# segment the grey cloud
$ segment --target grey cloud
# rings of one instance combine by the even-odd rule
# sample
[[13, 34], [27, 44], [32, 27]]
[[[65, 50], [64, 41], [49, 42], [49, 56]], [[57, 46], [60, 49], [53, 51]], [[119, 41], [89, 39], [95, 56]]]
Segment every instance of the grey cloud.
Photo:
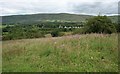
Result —
[[71, 11], [75, 12], [76, 13], [80, 13], [93, 14], [98, 14], [100, 12], [102, 14], [117, 14], [118, 13], [117, 9], [118, 11], [118, 5], [117, 7], [118, 3], [116, 2], [107, 3], [101, 2], [95, 2], [93, 3], [87, 3], [77, 4], [73, 4], [72, 7]]
[[78, 14], [79, 12], [79, 14], [83, 13], [88, 14], [98, 14], [100, 12], [103, 14], [117, 14], [118, 6], [117, 8], [118, 3], [116, 2], [107, 2], [109, 3], [101, 2], [79, 2], [81, 1], [77, 2], [73, 1], [74, 2], [58, 2], [60, 3], [56, 2], [54, 4], [54, 0], [53, 2], [46, 2], [48, 1], [44, 2], [41, 1], [37, 2], [14, 2], [8, 3], [10, 2], [1, 2], [0, 4], [0, 8], [1, 6], [3, 11], [2, 12], [3, 14], [1, 15], [7, 15], [22, 14], [37, 13], [74, 13]]

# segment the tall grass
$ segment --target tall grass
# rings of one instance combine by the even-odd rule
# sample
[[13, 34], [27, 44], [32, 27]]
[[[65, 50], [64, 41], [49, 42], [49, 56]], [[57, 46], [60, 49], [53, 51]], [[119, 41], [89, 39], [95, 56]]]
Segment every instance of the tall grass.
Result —
[[78, 35], [61, 37], [49, 38], [31, 39], [14, 40], [8, 41], [3, 41], [3, 72], [94, 72], [108, 72], [106, 71], [113, 72], [117, 72], [118, 70], [118, 49], [117, 44], [118, 46], [117, 38], [118, 38], [116, 34], [109, 35], [99, 34], [87, 34], [85, 35]]

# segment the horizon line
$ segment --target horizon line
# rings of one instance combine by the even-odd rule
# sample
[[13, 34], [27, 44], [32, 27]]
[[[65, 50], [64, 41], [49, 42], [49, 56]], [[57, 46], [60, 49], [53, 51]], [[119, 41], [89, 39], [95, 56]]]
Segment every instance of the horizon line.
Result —
[[[100, 14], [99, 13], [97, 14], [93, 14], [81, 13], [72, 13], [62, 12], [64, 13], [59, 12], [57, 13], [29, 13], [17, 14], [12, 14], [4, 15], [0, 15], [1, 16], [13, 16], [22, 15], [20, 16], [24, 15], [22, 16], [27, 15], [31, 15], [44, 14], [72, 14], [79, 15], [83, 15], [96, 16]], [[116, 16], [120, 15], [120, 14], [101, 14], [99, 15], [105, 16], [103, 15], [110, 16]]]

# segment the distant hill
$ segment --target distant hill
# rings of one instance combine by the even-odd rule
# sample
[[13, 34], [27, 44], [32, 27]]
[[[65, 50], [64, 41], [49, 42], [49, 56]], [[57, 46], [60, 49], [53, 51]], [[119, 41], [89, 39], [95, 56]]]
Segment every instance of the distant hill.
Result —
[[[83, 15], [73, 14], [63, 13], [60, 13], [56, 14], [37, 14], [23, 15], [16, 15], [6, 16], [2, 16], [2, 23], [8, 24], [15, 23], [22, 23], [20, 24], [29, 23], [34, 23], [42, 21], [57, 21], [55, 20], [62, 21], [70, 21], [79, 22], [84, 21], [89, 18], [93, 16], [89, 15]], [[116, 22], [117, 16], [111, 16], [110, 18], [114, 21]]]
[[18, 15], [6, 16], [2, 16], [2, 22], [5, 23], [9, 23], [7, 24], [12, 23], [28, 23], [33, 22], [48, 21], [53, 21], [57, 20], [64, 21], [74, 21], [78, 22], [85, 21], [85, 19], [92, 17], [89, 15], [82, 15], [70, 14], [64, 13], [60, 13], [58, 14], [38, 14], [24, 15]]

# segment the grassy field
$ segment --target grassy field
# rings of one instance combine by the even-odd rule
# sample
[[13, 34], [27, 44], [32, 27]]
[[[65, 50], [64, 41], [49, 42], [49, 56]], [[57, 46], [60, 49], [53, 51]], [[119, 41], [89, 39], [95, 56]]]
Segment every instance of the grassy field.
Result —
[[51, 38], [47, 38], [29, 39], [15, 40], [7, 41], [3, 41], [3, 47], [2, 51], [3, 63], [2, 71], [5, 72], [109, 72], [117, 72], [118, 70], [118, 39], [117, 34], [108, 35], [98, 34], [88, 34], [86, 35], [80, 35], [68, 36]]

